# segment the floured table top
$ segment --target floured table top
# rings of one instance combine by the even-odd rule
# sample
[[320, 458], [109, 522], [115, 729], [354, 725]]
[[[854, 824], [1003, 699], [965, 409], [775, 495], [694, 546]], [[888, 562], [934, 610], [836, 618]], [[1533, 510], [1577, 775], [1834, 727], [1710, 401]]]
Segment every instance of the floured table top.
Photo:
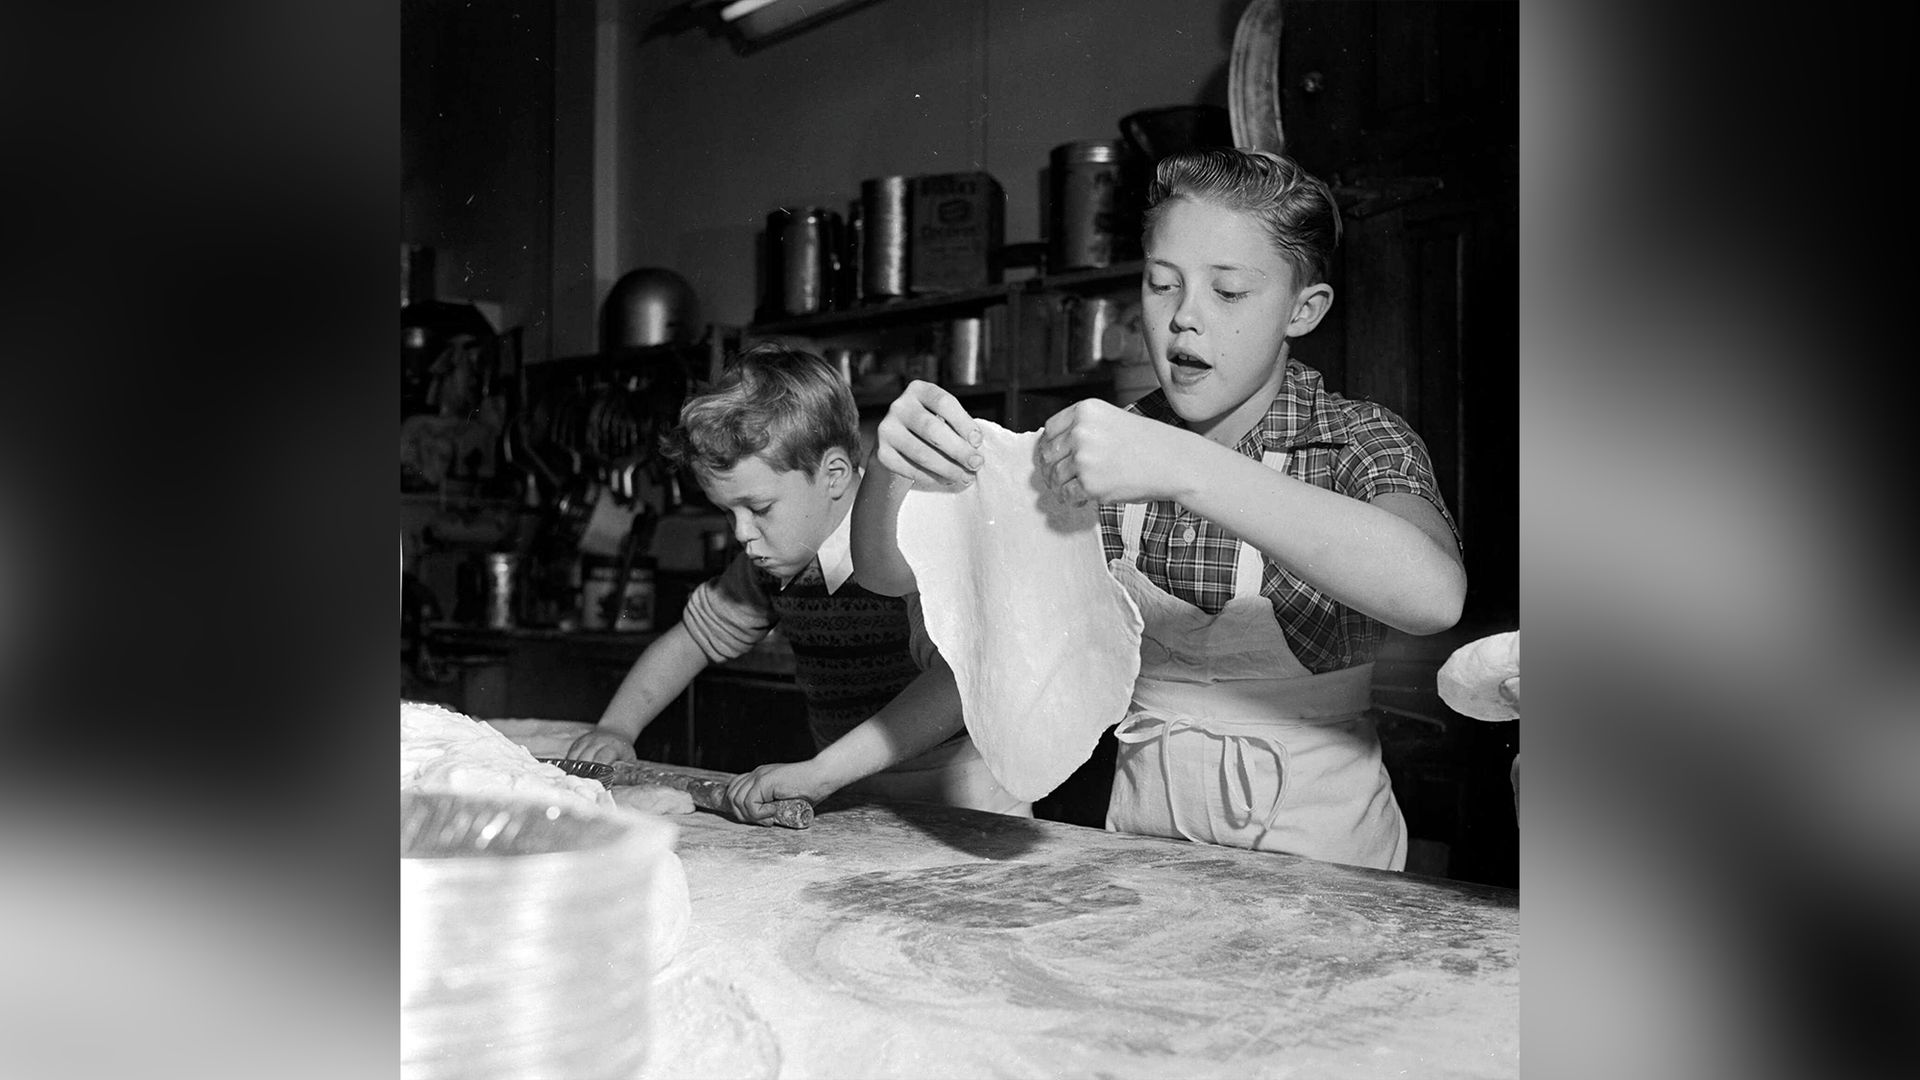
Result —
[[808, 831], [747, 826], [705, 813], [675, 819], [692, 899], [692, 923], [680, 952], [654, 982], [655, 1042], [644, 1077], [1191, 1077], [1498, 1077], [1518, 1074], [1519, 923], [1516, 893], [1293, 857], [1117, 834], [1050, 822], [927, 806], [829, 799]]

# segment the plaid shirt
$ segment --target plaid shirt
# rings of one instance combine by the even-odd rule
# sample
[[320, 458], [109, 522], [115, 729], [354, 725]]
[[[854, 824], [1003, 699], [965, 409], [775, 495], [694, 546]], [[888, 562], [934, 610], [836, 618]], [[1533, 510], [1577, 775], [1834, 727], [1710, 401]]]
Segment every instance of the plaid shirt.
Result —
[[[1440, 495], [1425, 446], [1399, 416], [1376, 404], [1344, 398], [1325, 389], [1319, 372], [1290, 360], [1284, 380], [1266, 415], [1234, 448], [1257, 462], [1265, 451], [1288, 452], [1285, 475], [1365, 502], [1387, 492], [1410, 492], [1428, 500], [1459, 535]], [[1136, 566], [1161, 589], [1215, 614], [1232, 598], [1239, 537], [1170, 500], [1148, 503]], [[1269, 599], [1289, 646], [1303, 665], [1316, 674], [1369, 662], [1387, 631], [1386, 625], [1336, 602], [1267, 557], [1260, 593]], [[1120, 503], [1101, 507], [1102, 535], [1108, 560], [1123, 557]], [[1170, 424], [1181, 424], [1162, 391], [1154, 390], [1127, 410]]]

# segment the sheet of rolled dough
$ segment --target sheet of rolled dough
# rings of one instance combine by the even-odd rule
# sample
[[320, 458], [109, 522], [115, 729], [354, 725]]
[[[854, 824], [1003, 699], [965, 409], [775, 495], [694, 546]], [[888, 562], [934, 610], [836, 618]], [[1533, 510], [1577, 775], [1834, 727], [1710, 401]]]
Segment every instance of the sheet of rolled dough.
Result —
[[1102, 731], [1124, 719], [1138, 672], [1142, 622], [1138, 608], [1107, 569], [1095, 504], [1073, 507], [1046, 487], [1036, 463], [1040, 432], [1014, 433], [989, 421], [979, 421], [985, 462], [973, 483], [959, 492], [913, 490], [903, 499], [896, 540], [918, 582], [928, 633], [956, 675], [969, 733], [998, 782], [1018, 798], [1033, 800], [1047, 795], [1090, 757]]

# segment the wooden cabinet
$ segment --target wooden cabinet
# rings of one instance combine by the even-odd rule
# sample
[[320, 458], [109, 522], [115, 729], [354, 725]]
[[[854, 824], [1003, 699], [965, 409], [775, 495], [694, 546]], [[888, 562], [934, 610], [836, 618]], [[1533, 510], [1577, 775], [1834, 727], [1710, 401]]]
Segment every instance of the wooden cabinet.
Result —
[[1470, 586], [1463, 626], [1510, 630], [1518, 621], [1518, 4], [1508, 3], [1286, 3], [1281, 66], [1282, 120], [1289, 154], [1334, 186], [1342, 206], [1346, 234], [1334, 274], [1336, 302], [1321, 327], [1298, 343], [1295, 353], [1344, 395], [1379, 402], [1404, 417], [1428, 445], [1442, 493], [1461, 531]]

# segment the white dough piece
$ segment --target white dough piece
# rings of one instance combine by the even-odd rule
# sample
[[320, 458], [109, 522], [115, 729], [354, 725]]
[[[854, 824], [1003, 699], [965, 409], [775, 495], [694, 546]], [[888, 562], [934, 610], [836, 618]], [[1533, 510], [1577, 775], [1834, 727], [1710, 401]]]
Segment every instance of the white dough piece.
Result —
[[538, 759], [490, 725], [439, 705], [402, 701], [401, 706], [400, 789], [431, 787], [473, 794], [520, 792], [550, 794], [603, 807], [615, 805], [611, 796], [600, 782], [570, 775]]
[[989, 421], [980, 421], [984, 462], [973, 483], [961, 491], [910, 491], [901, 505], [897, 541], [918, 582], [928, 633], [956, 675], [969, 733], [999, 784], [1016, 797], [1030, 801], [1047, 795], [1090, 757], [1102, 731], [1124, 719], [1139, 668], [1142, 621], [1137, 607], [1107, 568], [1095, 504], [1073, 507], [1046, 486], [1035, 465], [1040, 432], [1015, 434]]
[[694, 812], [695, 806], [690, 795], [685, 791], [661, 785], [620, 785], [611, 789], [612, 798], [617, 805], [645, 812], [660, 814], [686, 814]]
[[647, 956], [651, 972], [656, 973], [664, 969], [677, 953], [685, 939], [691, 921], [691, 903], [690, 890], [681, 859], [673, 851], [661, 851], [648, 881]]
[[1481, 638], [1457, 649], [1437, 672], [1437, 688], [1442, 700], [1455, 711], [1472, 718], [1489, 721], [1513, 720], [1518, 716], [1519, 632], [1513, 631]]

